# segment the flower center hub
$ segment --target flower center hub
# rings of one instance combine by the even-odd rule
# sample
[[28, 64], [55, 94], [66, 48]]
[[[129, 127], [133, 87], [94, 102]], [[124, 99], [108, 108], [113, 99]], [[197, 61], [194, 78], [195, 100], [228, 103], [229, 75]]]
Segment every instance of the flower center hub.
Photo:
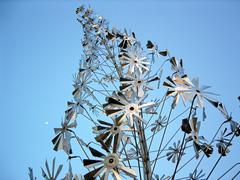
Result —
[[117, 154], [113, 153], [111, 154], [104, 159], [104, 165], [107, 167], [105, 168], [111, 169], [115, 168], [119, 163], [119, 159]]
[[119, 127], [115, 126], [113, 126], [111, 130], [112, 134], [116, 134], [119, 133]]

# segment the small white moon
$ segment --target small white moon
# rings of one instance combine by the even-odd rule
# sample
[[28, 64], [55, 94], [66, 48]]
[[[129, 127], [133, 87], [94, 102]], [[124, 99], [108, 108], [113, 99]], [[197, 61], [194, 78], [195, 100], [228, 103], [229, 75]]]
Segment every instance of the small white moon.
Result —
[[47, 121], [46, 120], [45, 125], [48, 125], [50, 123]]

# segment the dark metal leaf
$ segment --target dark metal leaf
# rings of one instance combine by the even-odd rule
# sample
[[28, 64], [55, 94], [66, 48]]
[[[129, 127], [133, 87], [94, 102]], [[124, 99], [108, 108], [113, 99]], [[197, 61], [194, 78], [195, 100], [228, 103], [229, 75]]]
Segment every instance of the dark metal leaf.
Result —
[[115, 135], [114, 138], [113, 149], [113, 153], [116, 153], [117, 150], [119, 145], [119, 133]]
[[91, 171], [88, 173], [84, 175], [84, 179], [87, 180], [93, 180], [97, 178], [93, 177], [101, 170], [103, 166], [102, 166], [98, 168], [92, 171]]
[[100, 160], [94, 160], [88, 159], [84, 159], [83, 162], [84, 166], [86, 166], [96, 163], [103, 162]]
[[173, 86], [169, 83], [168, 83], [165, 81], [164, 80], [163, 86], [167, 87], [168, 88], [173, 88]]
[[62, 134], [60, 133], [52, 139], [52, 143], [55, 144], [59, 138], [59, 136]]
[[151, 82], [156, 81], [161, 79], [157, 76], [157, 77], [151, 79], [146, 82]]
[[168, 81], [175, 85], [177, 85], [175, 83], [169, 75], [167, 78]]
[[101, 134], [96, 137], [95, 136], [96, 141], [100, 142], [101, 141], [105, 140], [110, 133], [110, 131], [107, 132], [103, 134]]
[[108, 129], [107, 127], [103, 126], [96, 126], [96, 128], [99, 132], [99, 130]]
[[112, 141], [113, 137], [112, 133], [105, 143], [108, 149], [110, 148]]
[[217, 108], [219, 106], [219, 102], [214, 100], [212, 100], [208, 98], [206, 98], [208, 102], [210, 102], [213, 106]]
[[132, 81], [132, 79], [120, 77], [120, 82], [125, 81]]
[[99, 141], [99, 142], [102, 146], [102, 147], [106, 152], [110, 153], [110, 151], [106, 145], [103, 141]]
[[187, 134], [191, 133], [192, 130], [188, 120], [187, 118], [185, 119], [183, 119], [182, 122], [181, 128], [183, 132], [187, 133]]
[[121, 111], [121, 109], [108, 109], [106, 110], [105, 111], [105, 112], [108, 116], [117, 112]]
[[146, 45], [148, 49], [152, 49], [154, 46], [154, 44], [149, 40], [148, 40]]
[[162, 50], [164, 51], [160, 51], [159, 54], [163, 56], [167, 56], [168, 55], [168, 51], [166, 50]]
[[105, 121], [100, 120], [96, 120], [101, 124], [109, 126], [113, 126], [114, 125]]
[[108, 100], [108, 102], [110, 105], [113, 104], [124, 106], [125, 105], [115, 99], [111, 97], [109, 97]]
[[122, 91], [129, 87], [130, 86], [132, 85], [130, 84], [126, 85], [122, 85], [119, 87], [121, 91]]
[[96, 157], [105, 157], [105, 155], [97, 150], [91, 147], [89, 147], [89, 151], [90, 150], [92, 155]]
[[125, 115], [123, 114], [119, 116], [115, 119], [115, 121], [117, 126], [121, 125], [123, 116]]

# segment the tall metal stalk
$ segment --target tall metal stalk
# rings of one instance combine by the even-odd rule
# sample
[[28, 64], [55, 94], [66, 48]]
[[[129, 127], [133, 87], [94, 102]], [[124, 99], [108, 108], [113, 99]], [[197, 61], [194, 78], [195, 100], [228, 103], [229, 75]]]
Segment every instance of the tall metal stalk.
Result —
[[150, 159], [147, 143], [145, 135], [145, 130], [144, 132], [143, 124], [141, 122], [137, 121], [136, 122], [136, 126], [138, 134], [138, 136], [140, 147], [140, 151], [142, 156], [143, 170], [144, 180], [150, 180], [151, 178], [151, 168]]

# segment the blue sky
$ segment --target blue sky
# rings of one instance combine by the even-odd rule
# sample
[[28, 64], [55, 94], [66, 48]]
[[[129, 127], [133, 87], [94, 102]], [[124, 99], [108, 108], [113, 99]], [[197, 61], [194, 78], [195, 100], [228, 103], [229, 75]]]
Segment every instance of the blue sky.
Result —
[[[239, 104], [236, 98], [240, 95], [239, 72], [240, 62], [239, 58], [240, 48], [240, 2], [231, 0], [209, 1], [153, 1], [149, 0], [133, 1], [129, 0], [115, 1], [77, 1], [71, 0], [49, 1], [25, 0], [13, 1], [1, 0], [0, 5], [0, 72], [1, 126], [0, 137], [1, 147], [0, 151], [1, 155], [1, 178], [11, 180], [27, 178], [27, 167], [32, 166], [40, 178], [40, 168], [45, 160], [57, 156], [60, 162], [65, 162], [63, 153], [56, 153], [52, 151], [52, 146], [50, 141], [53, 136], [53, 128], [59, 125], [65, 109], [67, 100], [71, 99], [72, 85], [72, 75], [77, 71], [79, 60], [81, 56], [81, 39], [83, 35], [80, 26], [75, 17], [75, 10], [80, 4], [91, 5], [99, 15], [103, 15], [111, 25], [121, 29], [126, 28], [135, 32], [143, 44], [149, 39], [155, 42], [162, 48], [167, 48], [173, 56], [183, 59], [187, 72], [193, 77], [198, 76], [201, 83], [213, 86], [212, 91], [222, 95], [218, 98], [227, 105], [229, 112], [232, 112], [239, 121]], [[216, 174], [221, 173], [221, 167], [230, 167], [226, 165], [235, 163], [240, 149], [238, 145], [234, 150], [229, 160], [223, 160]], [[216, 116], [209, 110], [210, 127], [222, 121], [221, 116]], [[48, 126], [44, 122], [49, 122]]]

